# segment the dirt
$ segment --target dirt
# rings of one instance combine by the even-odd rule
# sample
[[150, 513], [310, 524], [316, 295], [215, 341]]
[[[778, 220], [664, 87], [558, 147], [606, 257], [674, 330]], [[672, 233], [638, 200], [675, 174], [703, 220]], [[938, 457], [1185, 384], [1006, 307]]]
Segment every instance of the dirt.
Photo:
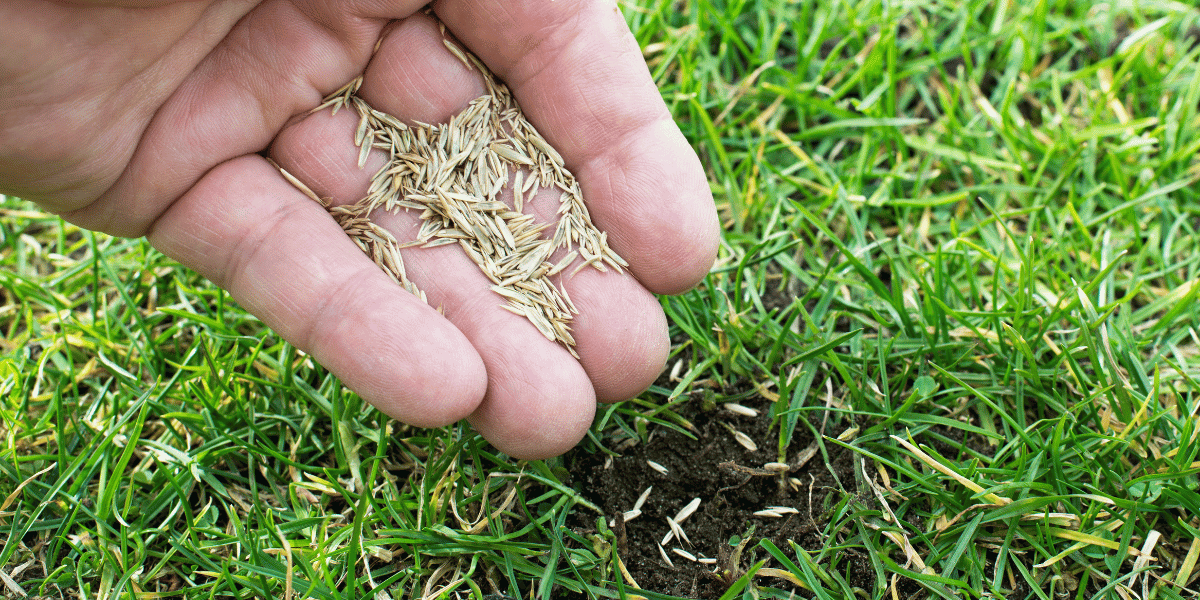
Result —
[[[825, 443], [828, 461], [822, 454], [809, 427], [800, 422], [784, 457], [791, 468], [782, 474], [765, 472], [764, 466], [778, 461], [778, 431], [772, 427], [769, 401], [755, 394], [739, 403], [760, 412], [756, 417], [743, 416], [699, 399], [683, 404], [679, 414], [692, 422], [691, 436], [660, 426], [652, 429], [648, 442], [632, 444], [614, 457], [599, 451], [578, 450], [567, 457], [567, 468], [574, 474], [575, 486], [613, 518], [618, 552], [639, 588], [686, 598], [717, 598], [757, 560], [768, 559], [767, 567], [780, 567], [761, 549], [753, 549], [763, 537], [770, 540], [788, 556], [795, 556], [790, 540], [813, 552], [825, 546], [824, 533], [828, 510], [848, 494], [858, 494], [854, 471], [855, 455], [835, 444]], [[873, 592], [875, 576], [868, 558], [848, 552], [834, 560], [852, 585]], [[668, 566], [658, 546], [670, 529], [667, 520], [695, 498], [701, 499], [697, 511], [679, 524], [691, 544], [674, 539], [663, 546], [672, 564]], [[623, 524], [614, 517], [632, 509], [640, 494], [653, 487], [638, 516]], [[762, 576], [757, 583], [809, 596], [783, 579]], [[824, 433], [835, 437], [850, 424], [830, 416]], [[738, 442], [730, 427], [746, 435], [758, 447], [754, 451]], [[716, 559], [716, 564], [701, 564], [673, 551], [676, 547], [698, 558]], [[754, 512], [783, 506], [782, 516], [756, 516]], [[735, 561], [737, 539], [750, 538]], [[820, 431], [822, 416], [815, 416], [814, 426]], [[655, 469], [648, 461], [661, 465], [665, 473]]]

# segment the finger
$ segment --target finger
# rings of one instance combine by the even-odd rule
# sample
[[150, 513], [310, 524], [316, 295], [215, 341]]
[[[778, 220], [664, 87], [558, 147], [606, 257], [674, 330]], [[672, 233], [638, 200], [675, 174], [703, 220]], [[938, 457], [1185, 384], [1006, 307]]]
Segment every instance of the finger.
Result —
[[593, 218], [607, 232], [614, 248], [631, 263], [631, 269], [648, 289], [661, 293], [678, 293], [701, 280], [713, 263], [719, 239], [719, 224], [704, 172], [695, 154], [671, 118], [651, 78], [637, 44], [613, 2], [598, 0], [544, 2], [537, 0], [441, 0], [434, 8], [448, 28], [509, 84], [531, 120], [564, 157], [568, 166], [578, 175]]
[[[502, 309], [489, 288], [491, 283], [456, 245], [431, 248], [406, 248], [401, 251], [408, 278], [460, 329], [483, 359], [488, 380], [484, 402], [470, 418], [475, 428], [504, 453], [521, 458], [542, 458], [563, 453], [580, 440], [593, 418], [595, 396], [586, 374], [565, 350], [545, 338], [521, 318]], [[333, 116], [321, 111], [287, 128], [272, 147], [272, 156], [281, 166], [305, 182], [317, 194], [334, 204], [351, 204], [366, 195], [370, 176], [381, 164], [382, 158], [374, 154], [363, 170], [357, 167], [358, 152], [351, 139], [358, 120], [347, 111]], [[414, 214], [377, 212], [372, 218], [401, 241], [415, 239], [421, 222]]]
[[[667, 346], [665, 322], [655, 299], [630, 276], [580, 274], [566, 283], [581, 313], [573, 325], [584, 370], [560, 347], [547, 341], [526, 321], [500, 308], [504, 301], [490, 291], [490, 283], [456, 246], [425, 249], [412, 248], [402, 251], [409, 277], [463, 330], [483, 356], [490, 378], [487, 398], [471, 422], [501, 449], [518, 456], [549, 455], [566, 450], [584, 434], [592, 416], [592, 387], [602, 400], [626, 399], [645, 388], [661, 370]], [[484, 90], [477, 77], [445, 49], [435, 24], [425, 17], [413, 17], [388, 33], [369, 69], [360, 94], [378, 108], [411, 120], [438, 121], [456, 112]], [[370, 162], [361, 170], [355, 165], [359, 151], [351, 144], [357, 118], [343, 112], [331, 117], [327, 112], [315, 114], [285, 131], [271, 149], [276, 160], [310, 184], [317, 193], [342, 203], [354, 202], [366, 195], [367, 181], [382, 163]], [[416, 216], [377, 214], [376, 221], [387, 225], [399, 239], [415, 238]], [[444, 73], [456, 86], [443, 85], [438, 93], [429, 93], [429, 73]], [[330, 144], [312, 144], [312, 139], [330, 139]], [[464, 85], [463, 72], [472, 78]]]
[[213, 280], [282, 337], [309, 354], [380, 410], [406, 423], [428, 427], [453, 423], [475, 410], [484, 395], [487, 374], [478, 355], [462, 334], [436, 311], [400, 289], [354, 246], [324, 210], [282, 179], [278, 171], [259, 156], [248, 156], [221, 164], [206, 175], [159, 219], [147, 237], [155, 247]]
[[[576, 271], [570, 266], [561, 277], [567, 284], [567, 292], [581, 311], [572, 324], [578, 343], [577, 350], [599, 400], [609, 402], [628, 399], [643, 391], [661, 371], [668, 349], [665, 319], [657, 302], [635, 279], [615, 272], [601, 273], [592, 269]], [[444, 122], [485, 91], [480, 72], [468, 67], [444, 46], [445, 37], [432, 18], [416, 14], [386, 37], [369, 67], [360, 95], [369, 102], [404, 119], [434, 123]], [[540, 222], [552, 223], [558, 220], [559, 196], [556, 191], [546, 191], [525, 202], [525, 210], [539, 217]], [[501, 193], [501, 199], [513, 205], [511, 188]], [[499, 305], [503, 300], [486, 290], [481, 294]], [[566, 251], [560, 251], [552, 259], [560, 258]]]
[[[215, 166], [233, 158], [265, 150], [280, 128], [293, 116], [315, 107], [322, 97], [362, 71], [385, 20], [351, 17], [337, 13], [337, 3], [268, 1], [257, 4], [183, 79], [149, 121], [125, 170], [97, 202], [65, 216], [88, 227], [131, 237], [143, 234], [157, 216]], [[415, 0], [389, 1], [389, 8], [402, 17], [423, 4]], [[179, 70], [179, 64], [165, 64], [146, 69]]]

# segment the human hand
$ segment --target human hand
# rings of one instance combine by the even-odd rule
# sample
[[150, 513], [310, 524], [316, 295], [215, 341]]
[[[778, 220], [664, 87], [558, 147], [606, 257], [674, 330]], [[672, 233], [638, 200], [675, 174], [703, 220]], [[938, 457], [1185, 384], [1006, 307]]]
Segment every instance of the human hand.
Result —
[[[290, 185], [260, 153], [264, 152], [322, 196], [346, 204], [362, 198], [378, 160], [359, 170], [353, 139], [356, 119], [349, 111], [308, 113], [327, 94], [365, 72], [361, 96], [379, 109], [413, 121], [442, 122], [482, 92], [478, 73], [468, 70], [445, 48], [433, 19], [417, 13], [423, 2], [386, 1], [218, 0], [177, 2], [138, 0], [65, 4], [35, 0], [6, 0], [0, 7], [0, 36], [8, 47], [0, 57], [0, 190], [34, 200], [83, 227], [125, 236], [146, 235], [154, 246], [211, 279], [287, 340], [309, 353], [381, 411], [417, 426], [439, 426], [465, 417], [500, 450], [523, 459], [556, 455], [576, 444], [592, 421], [595, 401], [617, 401], [640, 393], [661, 371], [668, 348], [665, 319], [652, 293], [679, 293], [703, 278], [714, 258], [719, 229], [702, 168], [663, 105], [632, 38], [613, 3], [595, 1], [441, 0], [433, 8], [448, 28], [509, 84], [523, 109], [580, 180], [593, 219], [630, 266], [629, 273], [582, 271], [563, 282], [580, 311], [573, 323], [579, 360], [507, 310], [472, 262], [455, 247], [405, 249], [409, 277], [445, 315], [400, 289], [357, 248], [324, 209]], [[404, 240], [416, 217], [381, 215], [379, 220]]]

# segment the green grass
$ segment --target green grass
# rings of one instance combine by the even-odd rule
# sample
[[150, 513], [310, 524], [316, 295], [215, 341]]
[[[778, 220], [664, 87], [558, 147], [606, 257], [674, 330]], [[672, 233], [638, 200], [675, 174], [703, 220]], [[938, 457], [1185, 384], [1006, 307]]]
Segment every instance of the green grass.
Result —
[[[663, 301], [685, 370], [675, 389], [654, 387], [638, 400], [603, 409], [586, 445], [682, 425], [677, 413], [697, 390], [756, 389], [774, 398], [779, 447], [826, 417], [823, 450], [845, 445], [863, 460], [827, 503], [824, 548], [813, 551], [750, 539], [746, 552], [789, 572], [819, 598], [891, 598], [894, 581], [915, 581], [926, 597], [1059, 598], [1194, 598], [1200, 595], [1200, 283], [1200, 12], [1184, 3], [1161, 1], [1094, 3], [1081, 0], [922, 2], [639, 0], [622, 5], [671, 110], [702, 156], [726, 227], [719, 263], [699, 290]], [[465, 426], [423, 431], [389, 422], [203, 280], [138, 241], [92, 236], [9, 197], [0, 204], [0, 346], [0, 573], [31, 596], [409, 598], [432, 592], [476, 599], [497, 589], [517, 598], [610, 597], [633, 592], [616, 569], [612, 534], [558, 461], [518, 463], [496, 454]], [[869, 555], [875, 580], [869, 592], [846, 578], [845, 553]], [[730, 588], [729, 598], [788, 597], [748, 574]], [[595, 535], [565, 525], [596, 522]]]

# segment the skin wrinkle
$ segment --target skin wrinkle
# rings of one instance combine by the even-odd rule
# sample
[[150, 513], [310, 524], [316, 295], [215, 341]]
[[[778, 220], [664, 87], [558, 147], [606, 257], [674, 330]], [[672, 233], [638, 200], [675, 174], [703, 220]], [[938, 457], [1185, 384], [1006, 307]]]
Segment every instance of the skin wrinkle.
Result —
[[[414, 88], [436, 90], [442, 82], [429, 79], [429, 74], [423, 71], [412, 71], [406, 70], [401, 66], [396, 65], [393, 57], [389, 54], [384, 60], [383, 67], [402, 74], [405, 83]], [[421, 114], [431, 114], [439, 111], [431, 99], [425, 102], [424, 106], [410, 106], [405, 108]]]
[[[285, 76], [278, 79], [266, 77], [240, 79], [241, 89], [258, 105], [258, 115], [286, 114], [286, 118], [274, 123], [263, 118], [260, 132], [256, 132], [256, 140], [278, 131], [284, 122], [302, 111], [305, 106], [311, 107], [319, 104], [322, 95], [306, 76], [304, 66], [293, 62], [283, 65], [281, 70], [276, 64], [276, 48], [286, 47], [285, 41], [294, 41], [304, 36], [285, 35], [276, 27], [257, 27], [247, 24], [244, 43], [229, 46], [218, 56], [231, 67], [240, 63], [247, 63], [258, 66], [253, 71], [269, 74], [283, 72]], [[318, 41], [305, 40], [303, 45], [310, 50], [298, 53], [303, 56], [313, 56], [315, 48], [325, 48], [327, 40]], [[279, 111], [277, 105], [281, 99], [291, 101], [286, 111]], [[287, 56], [295, 56], [297, 53], [287, 52]], [[281, 83], [285, 89], [280, 90]]]
[[[564, 427], [560, 430], [549, 430], [539, 425], [554, 417], [544, 413], [562, 411], [562, 401], [568, 398], [567, 391], [582, 392], [584, 397], [572, 397], [569, 406], [591, 412], [595, 410], [595, 397], [589, 382], [579, 387], [567, 385], [575, 378], [566, 373], [553, 378], [546, 369], [532, 368], [520, 368], [526, 354], [487, 353], [494, 358], [486, 363], [490, 375], [486, 399], [498, 394], [505, 395], [521, 394], [523, 402], [519, 409], [526, 413], [526, 418], [518, 418], [514, 415], [497, 415], [498, 409], [497, 403], [485, 401], [474, 417], [480, 412], [489, 413], [492, 421], [498, 420], [523, 426], [524, 434], [517, 432], [513, 439], [522, 442], [536, 442], [539, 447], [563, 445], [564, 440], [573, 446], [574, 440], [573, 427]], [[501, 406], [508, 412], [519, 407], [510, 404]], [[549, 397], [543, 390], [554, 389], [559, 393]], [[565, 366], [575, 365], [578, 369], [578, 363], [566, 361]], [[588, 414], [586, 421], [590, 423], [592, 419]], [[509, 385], [496, 385], [505, 381]], [[529, 391], [537, 392], [531, 395]]]
[[[593, 199], [605, 199], [610, 201], [605, 206], [592, 205], [603, 210], [593, 209], [593, 219], [600, 221], [601, 227], [609, 227], [610, 218], [617, 217], [625, 226], [618, 229], [618, 233], [610, 235], [614, 241], [620, 240], [621, 245], [616, 248], [618, 252], [633, 250], [635, 255], [640, 255], [640, 233], [649, 228], [640, 221], [631, 222], [630, 217], [641, 217], [645, 210], [629, 210], [634, 207], [641, 208], [639, 203], [635, 204], [635, 196], [629, 195], [621, 196], [625, 203], [620, 215], [611, 215], [610, 210], [614, 208], [613, 199], [619, 196], [618, 190], [632, 189], [626, 176], [628, 166], [621, 163], [618, 159], [631, 140], [636, 143], [639, 135], [639, 131], [632, 131], [620, 140], [594, 156], [580, 167], [581, 179], [581, 187], [586, 197]], [[607, 187], [601, 191], [591, 190], [601, 181], [607, 182]], [[648, 129], [656, 123], [647, 123], [644, 127]], [[633, 235], [622, 235], [620, 231], [626, 231]], [[618, 177], [622, 178], [620, 182], [616, 181]]]
[[[441, 1], [435, 4], [435, 11], [449, 23], [454, 23], [464, 10], [469, 14], [479, 10], [494, 15], [501, 14], [505, 16], [488, 19], [497, 30], [518, 31], [528, 22], [536, 22], [540, 25], [537, 31], [533, 31], [516, 41], [509, 40], [509, 47], [520, 49], [513, 55], [504, 56], [504, 60], [494, 66], [488, 64], [499, 78], [511, 84], [514, 88], [519, 87], [528, 80], [529, 76], [518, 76], [515, 72], [518, 68], [529, 67], [535, 74], [544, 70], [554, 60], [538, 61], [539, 65], [528, 67], [536, 62], [530, 59], [544, 54], [554, 56], [558, 54], [543, 51], [561, 29], [567, 20], [574, 20], [574, 38], [586, 29], [580, 26], [582, 11], [576, 8], [585, 3], [559, 1], [554, 3], [560, 11], [552, 22], [539, 18], [533, 19], [509, 8], [528, 9], [528, 4], [518, 1], [513, 2], [489, 3], [470, 2], [471, 8], [466, 8], [467, 2], [454, 2], [445, 12], [438, 9], [447, 2]], [[497, 5], [504, 7], [496, 11], [489, 10]], [[540, 35], [545, 31], [550, 31], [551, 35]], [[468, 22], [477, 22], [472, 18], [466, 18]], [[571, 8], [565, 8], [566, 4], [571, 4]], [[497, 48], [501, 53], [505, 48]], [[506, 63], [513, 68], [505, 68]]]
[[[218, 238], [218, 230], [203, 223], [197, 223], [194, 228], [181, 231], [178, 244], [199, 255], [214, 255], [219, 251], [220, 247], [205, 240]], [[223, 289], [228, 289], [215, 279], [215, 275], [197, 270], [205, 277]], [[149, 231], [146, 236], [148, 240], [152, 240], [155, 236], [153, 231]], [[210, 235], [200, 235], [203, 231]]]
[[[619, 64], [626, 58], [622, 54], [598, 57], [593, 48], [588, 47], [594, 23], [584, 20], [583, 10], [564, 17], [554, 24], [548, 36], [532, 35], [538, 41], [515, 60], [515, 68], [499, 75], [526, 101], [539, 106], [557, 106], [539, 99], [528, 98], [528, 90], [552, 91], [555, 86], [537, 86], [538, 79], [553, 71], [606, 73], [605, 79], [614, 79], [613, 75], [605, 65]], [[588, 99], [597, 97], [579, 90], [577, 82], [575, 98], [582, 100], [582, 108], [588, 111], [596, 123], [606, 123], [610, 126], [599, 131], [578, 126], [567, 128], [549, 128], [535, 122], [553, 145], [561, 146], [564, 141], [586, 155], [609, 145], [596, 140], [608, 139], [614, 134], [613, 124], [619, 122], [618, 133], [623, 127], [635, 128], [640, 119], [670, 118], [664, 105], [621, 110], [622, 119], [603, 118], [607, 111], [598, 110]], [[529, 60], [530, 56], [547, 55], [553, 57], [539, 63]], [[546, 117], [562, 115], [561, 110], [551, 110], [540, 121], [552, 120]], [[632, 53], [632, 49], [622, 45], [617, 52]], [[627, 78], [621, 76], [621, 83], [628, 83]], [[545, 48], [554, 48], [556, 52], [548, 52]], [[534, 65], [521, 71], [523, 65]], [[578, 61], [577, 65], [570, 64], [572, 60]], [[561, 66], [564, 61], [572, 66]], [[602, 95], [597, 99], [609, 99]]]
[[[301, 209], [302, 205], [287, 203], [279, 205], [270, 215], [262, 215], [254, 219], [245, 219], [254, 223], [254, 228], [237, 242], [217, 273], [205, 275], [220, 287], [227, 289], [237, 284], [238, 277], [243, 275], [248, 264], [253, 264], [258, 254], [266, 246], [265, 242], [273, 236], [287, 221], [289, 215]], [[237, 168], [242, 161], [232, 161], [221, 165], [227, 168]], [[217, 177], [224, 175], [218, 168], [213, 170]], [[310, 202], [306, 197], [304, 202]], [[242, 160], [254, 160], [248, 158]]]
[[[443, 48], [441, 32], [420, 25], [424, 16], [393, 25], [386, 47], [382, 47], [366, 70], [367, 78], [359, 92], [360, 96], [377, 108], [401, 116], [401, 120], [409, 122], [420, 121], [429, 123], [444, 122], [467, 107], [470, 101], [486, 92], [481, 75], [473, 69], [469, 69]], [[376, 89], [376, 82], [387, 78], [387, 73], [400, 80], [388, 89]], [[411, 51], [415, 47], [435, 48], [434, 52]], [[397, 47], [397, 38], [408, 43]], [[469, 87], [470, 93], [464, 92]]]
[[[531, 81], [551, 68], [562, 55], [562, 49], [570, 47], [586, 33], [585, 27], [581, 27], [578, 12], [566, 17], [557, 22], [545, 24], [527, 38], [534, 40], [533, 45], [526, 45], [523, 51], [512, 64], [513, 68], [506, 71], [496, 73], [501, 79], [512, 84], [514, 88], [524, 87]], [[554, 58], [536, 63], [529, 60], [531, 56], [548, 55]], [[546, 47], [555, 48], [557, 52], [547, 53], [542, 50]], [[524, 65], [534, 65], [522, 73], [521, 71]], [[603, 60], [600, 56], [596, 60]], [[548, 31], [548, 35], [542, 34]]]
[[337, 317], [342, 316], [345, 305], [353, 303], [346, 300], [353, 297], [357, 290], [361, 289], [362, 281], [368, 279], [378, 269], [374, 264], [368, 261], [338, 282], [329, 293], [324, 294], [317, 306], [301, 312], [298, 306], [296, 310], [297, 314], [309, 314], [311, 317], [304, 328], [296, 330], [293, 334], [301, 347], [322, 348], [328, 346], [317, 342], [320, 340], [337, 338], [327, 329], [341, 324]]
[[[666, 321], [661, 312], [651, 313], [638, 309], [638, 297], [621, 294], [603, 294], [585, 293], [584, 290], [604, 289], [603, 281], [618, 277], [613, 272], [606, 273], [585, 269], [566, 280], [572, 297], [580, 311], [572, 325], [581, 345], [577, 349], [580, 353], [583, 365], [594, 383], [597, 399], [603, 402], [620, 401], [637, 395], [649, 385], [664, 365], [669, 348]], [[641, 292], [648, 304], [657, 302], [634, 280], [626, 276], [619, 276], [636, 287], [636, 292]], [[613, 315], [640, 315], [644, 318], [612, 318]], [[618, 289], [619, 285], [612, 285], [609, 289]], [[636, 340], [641, 343], [629, 343]]]
[[[353, 53], [337, 40], [323, 34], [319, 25], [314, 25], [292, 4], [276, 0], [265, 14], [255, 11], [230, 32], [230, 41], [202, 61], [196, 75], [176, 91], [148, 126], [141, 141], [160, 147], [166, 143], [180, 146], [177, 158], [162, 158], [162, 154], [148, 156], [136, 152], [126, 171], [102, 198], [103, 206], [86, 210], [88, 215], [108, 225], [107, 229], [126, 235], [142, 235], [153, 223], [120, 224], [114, 221], [113, 212], [129, 212], [130, 203], [139, 207], [142, 214], [159, 213], [148, 221], [159, 219], [204, 173], [220, 162], [267, 148], [281, 127], [293, 117], [318, 104], [326, 87], [331, 92], [342, 71], [360, 71], [363, 65], [354, 61], [368, 56], [369, 48]], [[315, 57], [338, 68], [322, 70], [331, 83], [319, 86], [308, 57]], [[178, 129], [168, 129], [161, 121], [190, 123], [200, 135], [180, 136]], [[215, 87], [202, 87], [203, 83], [231, 70], [243, 74]], [[187, 175], [177, 181], [165, 181], [153, 175], [172, 167]], [[217, 125], [222, 119], [248, 114], [257, 118], [242, 119], [236, 128]], [[282, 32], [269, 21], [270, 26], [256, 25], [263, 19], [282, 19], [288, 24]], [[194, 94], [197, 100], [188, 103], [188, 94]], [[247, 101], [258, 110], [245, 110]], [[153, 174], [139, 178], [149, 168]], [[274, 61], [282, 53], [286, 60]], [[313, 32], [320, 32], [315, 40], [311, 39]]]
[[[44, 185], [38, 192], [22, 194], [30, 198], [58, 197], [63, 199], [47, 205], [50, 209], [74, 215], [87, 206], [80, 206], [102, 195], [101, 191], [112, 186], [126, 168], [146, 127], [152, 118], [158, 101], [170, 93], [203, 57], [207, 50], [192, 60], [186, 60], [187, 55], [209, 45], [212, 40], [221, 39], [256, 2], [225, 1], [196, 5], [197, 20], [174, 35], [173, 40], [185, 46], [181, 49], [169, 44], [152, 59], [146, 59], [117, 86], [103, 85], [106, 90], [91, 98], [97, 108], [90, 110], [79, 110], [79, 98], [72, 99], [71, 115], [90, 115], [93, 120], [117, 122], [117, 126], [108, 128], [108, 133], [97, 135], [87, 146], [104, 150], [91, 152], [79, 152], [80, 144], [60, 144], [61, 153], [75, 154], [76, 158], [63, 157], [62, 161], [75, 163], [60, 170], [63, 178], [76, 178], [76, 182], [50, 187]], [[60, 78], [62, 69], [83, 70], [79, 77], [86, 79], [92, 74], [107, 70], [93, 66], [85, 68], [77, 63], [68, 63], [57, 67], [51, 67], [52, 73], [45, 74], [47, 78]], [[131, 98], [145, 98], [145, 108], [106, 116], [113, 106], [127, 106]], [[138, 81], [147, 82], [166, 72], [177, 72], [176, 77], [168, 77], [156, 87], [144, 82], [142, 89], [135, 89]], [[67, 131], [84, 131], [84, 127], [65, 125], [62, 120], [50, 118], [54, 128]], [[107, 53], [91, 53], [100, 60], [119, 60], [120, 52], [114, 52], [115, 58], [108, 58]], [[84, 178], [71, 174], [85, 170], [98, 171], [98, 175]], [[112, 163], [111, 167], [95, 170], [91, 165]], [[52, 102], [42, 101], [35, 103], [42, 111]], [[113, 148], [126, 148], [127, 152], [113, 152]], [[157, 34], [165, 33], [159, 28], [154, 28]], [[175, 12], [176, 7], [165, 7]]]
[[353, 11], [342, 10], [342, 6], [350, 3], [344, 1], [336, 2], [339, 6], [330, 10], [330, 5], [335, 3], [324, 0], [313, 2], [301, 0], [293, 0], [293, 4], [308, 21], [322, 28], [325, 33], [337, 39], [352, 31], [357, 32], [349, 36], [354, 40], [346, 44], [348, 51], [354, 47], [364, 48], [368, 55], [362, 57], [364, 64], [375, 41], [381, 34], [381, 30], [389, 19], [352, 14]]

